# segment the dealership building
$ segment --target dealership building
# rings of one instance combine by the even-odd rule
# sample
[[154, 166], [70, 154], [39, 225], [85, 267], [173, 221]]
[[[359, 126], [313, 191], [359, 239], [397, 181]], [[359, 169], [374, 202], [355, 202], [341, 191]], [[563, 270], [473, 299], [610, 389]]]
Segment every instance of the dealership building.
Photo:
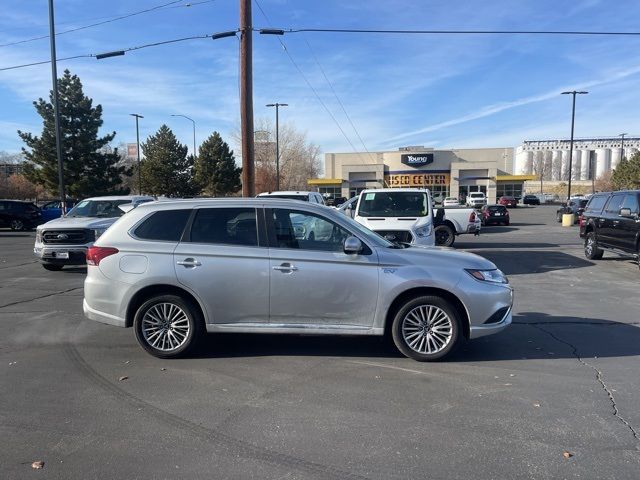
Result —
[[351, 197], [365, 189], [376, 188], [421, 187], [430, 189], [434, 196], [451, 196], [464, 199], [469, 192], [482, 191], [487, 195], [489, 203], [495, 203], [497, 198], [503, 195], [521, 196], [524, 190], [524, 182], [536, 178], [532, 174], [513, 175], [514, 148], [439, 149], [427, 148], [422, 146], [401, 147], [395, 151], [348, 153], [325, 153], [325, 178], [309, 179], [309, 185], [317, 188], [320, 193], [335, 197]]

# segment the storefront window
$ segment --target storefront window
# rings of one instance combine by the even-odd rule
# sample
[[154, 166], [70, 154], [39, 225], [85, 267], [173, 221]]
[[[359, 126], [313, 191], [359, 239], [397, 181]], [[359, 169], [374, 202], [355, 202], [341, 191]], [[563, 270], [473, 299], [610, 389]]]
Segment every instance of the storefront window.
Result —
[[342, 193], [342, 191], [341, 187], [337, 186], [338, 187], [330, 186], [320, 186], [318, 189], [319, 193], [326, 199], [331, 198], [337, 198], [342, 196], [341, 191]]
[[497, 185], [497, 198], [503, 196], [522, 197], [523, 193], [523, 182], [515, 183], [505, 183], [499, 182]]

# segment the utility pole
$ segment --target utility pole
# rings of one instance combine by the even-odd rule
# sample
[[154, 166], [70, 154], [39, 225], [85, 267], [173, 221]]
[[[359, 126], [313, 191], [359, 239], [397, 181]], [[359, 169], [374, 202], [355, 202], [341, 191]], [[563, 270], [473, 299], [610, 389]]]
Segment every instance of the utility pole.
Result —
[[62, 137], [60, 127], [60, 121], [59, 100], [57, 78], [57, 62], [55, 38], [54, 9], [53, 0], [49, 0], [48, 4], [49, 8], [49, 20], [51, 59], [52, 87], [53, 97], [53, 103], [56, 143], [56, 151], [58, 166], [59, 191], [62, 213], [66, 214], [66, 199], [64, 177], [62, 151]]
[[284, 103], [279, 103], [275, 103], [265, 105], [268, 107], [276, 107], [276, 191], [280, 191], [280, 177], [279, 160], [280, 156], [279, 145], [279, 107], [285, 107], [289, 105]]
[[138, 192], [140, 196], [142, 193], [141, 174], [140, 155], [140, 151], [139, 128], [139, 118], [144, 118], [143, 116], [135, 113], [130, 115], [136, 118], [136, 128], [137, 150], [137, 160], [138, 182]]
[[241, 138], [242, 160], [242, 193], [246, 198], [255, 196], [254, 149], [253, 118], [252, 66], [252, 23], [251, 0], [240, 0], [240, 93], [241, 115]]
[[571, 94], [573, 98], [572, 99], [572, 110], [571, 133], [570, 143], [569, 164], [568, 192], [567, 195], [567, 205], [571, 196], [572, 165], [573, 144], [574, 138], [574, 133], [575, 113], [576, 95], [581, 94], [589, 94], [585, 91], [573, 91], [562, 92], [562, 94]]
[[622, 133], [622, 134], [617, 135], [621, 137], [621, 151], [620, 160], [621, 162], [624, 158], [624, 137], [629, 134], [626, 133]]

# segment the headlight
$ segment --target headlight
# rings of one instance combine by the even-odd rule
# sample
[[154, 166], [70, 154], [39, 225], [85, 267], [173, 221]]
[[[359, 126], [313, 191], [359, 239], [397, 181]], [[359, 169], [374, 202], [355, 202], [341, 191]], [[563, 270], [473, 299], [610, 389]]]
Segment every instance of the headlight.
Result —
[[415, 232], [418, 237], [426, 237], [430, 235], [431, 233], [431, 224], [429, 224], [415, 229]]
[[36, 243], [42, 243], [42, 230], [36, 230], [36, 235], [35, 239]]
[[467, 272], [476, 279], [482, 281], [493, 283], [502, 284], [507, 284], [508, 280], [506, 276], [500, 270], [496, 269], [486, 270], [482, 270], [466, 269]]
[[106, 230], [106, 228], [103, 228], [99, 229], [94, 229], [95, 240], [97, 240]]

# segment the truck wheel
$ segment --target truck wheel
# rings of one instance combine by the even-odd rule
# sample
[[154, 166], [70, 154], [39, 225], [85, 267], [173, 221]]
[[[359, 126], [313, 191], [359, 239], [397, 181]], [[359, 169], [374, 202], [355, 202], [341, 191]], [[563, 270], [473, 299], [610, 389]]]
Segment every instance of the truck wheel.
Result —
[[451, 304], [441, 297], [428, 295], [415, 298], [405, 303], [395, 315], [392, 326], [392, 335], [394, 343], [401, 353], [410, 358], [420, 361], [432, 361], [441, 359], [453, 352], [460, 342], [462, 337], [459, 316]]
[[435, 241], [436, 245], [441, 246], [450, 247], [454, 245], [455, 239], [455, 233], [452, 228], [448, 225], [439, 225], [434, 229], [435, 235]]
[[585, 257], [590, 260], [598, 260], [602, 258], [604, 251], [597, 247], [597, 241], [594, 232], [589, 232], [585, 240], [584, 250], [585, 252]]

